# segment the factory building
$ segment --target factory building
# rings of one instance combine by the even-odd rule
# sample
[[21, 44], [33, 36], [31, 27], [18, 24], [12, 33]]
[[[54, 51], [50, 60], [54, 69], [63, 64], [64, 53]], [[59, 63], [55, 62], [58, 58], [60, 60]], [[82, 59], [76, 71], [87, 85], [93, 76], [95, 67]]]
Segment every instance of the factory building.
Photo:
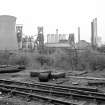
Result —
[[66, 38], [67, 34], [59, 34], [59, 42], [66, 41], [67, 39]]
[[[47, 43], [45, 45], [46, 47], [55, 48], [72, 48], [75, 44], [75, 40], [74, 42], [75, 38], [74, 40], [74, 34], [73, 33], [69, 34], [58, 34], [58, 30], [56, 30], [56, 34], [48, 34], [47, 37]], [[67, 38], [67, 36], [68, 36], [68, 37]]]
[[59, 42], [58, 38], [55, 37], [57, 37], [56, 34], [48, 34], [47, 37], [47, 43], [58, 43]]
[[59, 41], [58, 29], [56, 29], [56, 33], [54, 34], [48, 34], [47, 37], [47, 43], [58, 43]]
[[1, 15], [0, 18], [0, 50], [17, 50], [18, 48], [17, 40], [16, 33], [15, 24], [16, 26], [16, 17], [7, 15]]

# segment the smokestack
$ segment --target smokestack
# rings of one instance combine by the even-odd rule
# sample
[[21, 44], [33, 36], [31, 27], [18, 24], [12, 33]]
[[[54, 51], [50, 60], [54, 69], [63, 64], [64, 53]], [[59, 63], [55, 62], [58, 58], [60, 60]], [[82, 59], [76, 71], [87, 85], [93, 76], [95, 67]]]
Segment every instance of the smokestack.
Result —
[[58, 36], [58, 29], [56, 29], [56, 33]]
[[94, 31], [93, 20], [91, 23], [91, 44], [93, 48], [94, 45]]
[[59, 42], [59, 38], [58, 29], [56, 29], [55, 39], [57, 43]]
[[80, 27], [78, 27], [78, 43], [80, 40]]
[[49, 34], [47, 34], [47, 43], [49, 43]]
[[91, 43], [93, 47], [97, 46], [97, 18], [93, 19], [93, 21], [91, 23]]
[[93, 22], [94, 22], [94, 35], [95, 45], [97, 45], [97, 18], [95, 18]]

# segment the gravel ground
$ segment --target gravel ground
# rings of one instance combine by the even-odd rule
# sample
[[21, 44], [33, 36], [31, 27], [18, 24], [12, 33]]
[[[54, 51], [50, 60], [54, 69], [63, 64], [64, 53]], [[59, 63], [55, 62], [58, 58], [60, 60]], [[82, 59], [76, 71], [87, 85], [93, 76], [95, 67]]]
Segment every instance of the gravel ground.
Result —
[[4, 97], [0, 99], [0, 105], [29, 105], [27, 103], [18, 99], [14, 98], [13, 98]]
[[[35, 78], [30, 77], [30, 72], [33, 71], [37, 71], [35, 70], [25, 70], [17, 73], [1, 74], [0, 75], [0, 80], [1, 78], [5, 79], [9, 79], [19, 81], [24, 81], [31, 82], [33, 83], [38, 81], [38, 78], [35, 77]], [[51, 80], [48, 82], [56, 84], [68, 85], [71, 86], [69, 85], [74, 85], [79, 86], [77, 85], [82, 86], [87, 85], [88, 81], [97, 81], [95, 80], [79, 79], [73, 78], [63, 78], [61, 79]], [[18, 99], [13, 99], [15, 98], [9, 99], [11, 98], [7, 98], [3, 97], [5, 98], [0, 98], [0, 105], [43, 105], [47, 105], [47, 103], [45, 104], [42, 102], [43, 103], [38, 102], [34, 102], [33, 100], [33, 102], [29, 102]], [[77, 76], [81, 76], [88, 77], [86, 76], [95, 77], [100, 77], [102, 78], [103, 77], [104, 79], [105, 75], [105, 69], [104, 71], [100, 71], [99, 73], [99, 71], [91, 72], [85, 74], [85, 73], [81, 75], [81, 72], [76, 72], [76, 71], [72, 73], [70, 72], [71, 73], [67, 73], [67, 76], [69, 77], [71, 75]], [[102, 87], [99, 89], [105, 91], [105, 87]]]
[[[2, 97], [0, 99], [0, 105], [45, 105], [43, 103], [36, 101], [32, 101], [28, 102], [24, 99], [16, 97], [12, 97], [10, 98], [6, 96]], [[47, 104], [46, 103], [46, 105], [47, 105]]]
[[[30, 77], [30, 72], [33, 71], [38, 71], [36, 70], [25, 70], [17, 73], [13, 73], [9, 74], [11, 73], [4, 74], [0, 74], [0, 78], [9, 79], [19, 81], [23, 81], [32, 82], [33, 83], [38, 81], [38, 78], [36, 77]], [[89, 80], [85, 79], [71, 78], [62, 78], [60, 79], [51, 80], [48, 82], [52, 83], [67, 85], [72, 85], [70, 84], [74, 85], [78, 85], [83, 86], [88, 84], [88, 81], [97, 81], [95, 80]], [[73, 73], [69, 72], [71, 73], [67, 73], [67, 77], [72, 76], [72, 75], [75, 76], [81, 76], [88, 77], [86, 76], [95, 77], [103, 77], [103, 76], [105, 72], [105, 71], [103, 72], [102, 70], [101, 72], [97, 71], [93, 73], [92, 72], [81, 75], [81, 72], [78, 72], [74, 71]]]

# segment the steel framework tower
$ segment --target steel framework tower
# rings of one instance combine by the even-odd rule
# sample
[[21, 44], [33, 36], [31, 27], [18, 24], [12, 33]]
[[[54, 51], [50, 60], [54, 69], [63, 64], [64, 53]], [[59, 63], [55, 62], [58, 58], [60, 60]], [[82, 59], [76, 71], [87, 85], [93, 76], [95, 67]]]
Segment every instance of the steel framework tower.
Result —
[[16, 32], [17, 36], [18, 48], [21, 49], [22, 47], [22, 36], [23, 32], [22, 34], [23, 26], [24, 25], [16, 25]]
[[37, 28], [38, 30], [38, 35], [36, 40], [37, 46], [37, 50], [38, 48], [39, 53], [43, 53], [44, 47], [44, 38], [43, 31], [43, 27], [39, 27]]

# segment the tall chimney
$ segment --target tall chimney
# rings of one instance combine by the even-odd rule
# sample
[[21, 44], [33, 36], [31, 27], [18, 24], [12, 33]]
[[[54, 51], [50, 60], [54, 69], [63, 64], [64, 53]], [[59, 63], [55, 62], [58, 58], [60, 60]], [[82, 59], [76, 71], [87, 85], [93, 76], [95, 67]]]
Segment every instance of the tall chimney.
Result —
[[97, 46], [97, 18], [93, 19], [93, 21], [91, 23], [91, 41], [92, 47], [93, 47]]
[[94, 29], [93, 20], [91, 23], [91, 44], [93, 48], [94, 46]]
[[78, 43], [80, 40], [80, 27], [78, 27]]
[[95, 45], [97, 45], [97, 18], [95, 18], [94, 21], [94, 35]]
[[59, 38], [58, 29], [56, 29], [55, 40], [56, 44], [57, 43], [59, 42]]

